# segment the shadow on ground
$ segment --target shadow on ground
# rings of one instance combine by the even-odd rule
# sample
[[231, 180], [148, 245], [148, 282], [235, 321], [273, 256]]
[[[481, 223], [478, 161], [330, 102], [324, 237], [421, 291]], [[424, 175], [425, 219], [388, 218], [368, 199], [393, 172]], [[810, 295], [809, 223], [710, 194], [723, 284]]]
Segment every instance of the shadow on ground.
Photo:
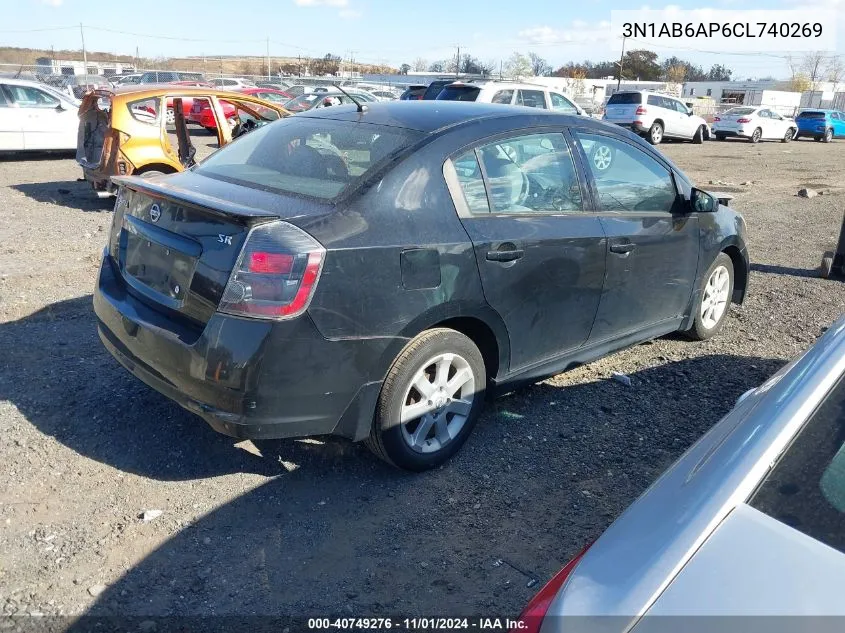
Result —
[[[752, 263], [751, 268], [752, 271], [766, 274], [785, 275], [808, 278], [816, 278], [820, 277], [819, 269], [803, 269], [792, 267]], [[819, 257], [821, 258], [821, 253]]]
[[82, 181], [56, 181], [52, 182], [24, 183], [12, 185], [11, 187], [37, 202], [57, 204], [69, 208], [87, 212], [105, 212], [113, 210], [114, 204], [114, 199], [110, 197], [101, 199], [95, 193], [89, 183]]
[[[263, 473], [270, 481], [232, 500], [183, 529], [104, 592], [90, 610], [89, 615], [171, 616], [176, 615], [475, 614], [495, 612], [515, 615], [537, 588], [530, 579], [545, 581], [588, 541], [594, 538], [686, 448], [732, 407], [736, 398], [778, 369], [782, 361], [726, 355], [704, 356], [644, 369], [631, 375], [632, 389], [609, 379], [560, 388], [543, 382], [489, 404], [471, 439], [458, 456], [444, 467], [423, 475], [407, 475], [383, 465], [358, 446], [337, 439], [314, 444], [293, 440], [260, 442], [261, 457], [236, 449], [232, 440], [214, 433], [201, 421], [138, 382], [107, 355], [96, 337], [90, 296], [52, 305], [26, 318], [0, 326], [0, 345], [16, 375], [0, 374], [0, 399], [10, 400], [34, 426], [85, 457], [154, 480], [181, 481], [241, 472]], [[187, 486], [174, 494], [192, 494]]]

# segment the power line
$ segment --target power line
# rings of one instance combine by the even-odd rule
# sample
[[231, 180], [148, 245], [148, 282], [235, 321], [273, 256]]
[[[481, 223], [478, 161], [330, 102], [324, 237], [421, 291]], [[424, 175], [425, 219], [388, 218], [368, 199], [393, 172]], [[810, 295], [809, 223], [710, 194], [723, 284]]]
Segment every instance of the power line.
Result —
[[0, 30], [0, 33], [29, 33], [49, 31], [72, 30], [78, 28], [77, 26], [66, 26], [64, 27], [52, 27], [32, 29], [8, 30]]

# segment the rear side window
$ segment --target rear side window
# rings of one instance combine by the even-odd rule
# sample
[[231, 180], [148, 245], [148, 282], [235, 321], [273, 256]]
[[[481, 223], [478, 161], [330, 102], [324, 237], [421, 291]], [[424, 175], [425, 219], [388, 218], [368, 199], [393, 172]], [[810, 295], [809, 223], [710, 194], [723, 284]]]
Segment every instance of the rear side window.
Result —
[[149, 98], [126, 103], [132, 117], [137, 121], [153, 125], [157, 125], [159, 120], [160, 98]]
[[10, 104], [5, 92], [6, 88], [2, 85], [0, 85], [0, 107], [6, 107], [10, 105]]
[[491, 101], [491, 103], [500, 104], [510, 104], [513, 98], [514, 90], [501, 90], [496, 92]]
[[845, 554], [845, 379], [841, 379], [813, 414], [749, 501], [752, 507]]
[[516, 104], [524, 106], [537, 108], [546, 109], [545, 98], [544, 92], [540, 90], [519, 90], [517, 94], [517, 99]]
[[576, 137], [588, 159], [588, 165], [594, 179], [602, 210], [637, 213], [646, 212], [671, 212], [677, 200], [677, 191], [670, 171], [655, 159], [636, 147], [609, 137], [578, 132]]
[[485, 186], [475, 151], [470, 150], [452, 161], [464, 198], [471, 213], [476, 214], [486, 214], [490, 212]]
[[616, 93], [609, 98], [607, 105], [638, 105], [642, 103], [642, 93]]
[[447, 86], [437, 95], [437, 100], [466, 101], [475, 101], [480, 91], [479, 87], [471, 86]]
[[392, 155], [409, 146], [421, 137], [420, 133], [398, 128], [391, 128], [361, 123], [299, 117], [290, 117], [266, 126], [261, 127], [214, 153], [194, 170], [203, 176], [251, 188], [329, 200], [338, 196], [355, 185]]

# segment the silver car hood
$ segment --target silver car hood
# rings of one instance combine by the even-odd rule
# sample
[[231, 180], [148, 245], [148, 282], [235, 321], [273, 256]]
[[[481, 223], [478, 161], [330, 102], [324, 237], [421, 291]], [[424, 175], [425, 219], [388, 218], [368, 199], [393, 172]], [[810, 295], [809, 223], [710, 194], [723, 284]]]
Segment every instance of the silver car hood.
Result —
[[[728, 515], [745, 502], [810, 414], [845, 371], [845, 318], [840, 318], [814, 345], [737, 404], [735, 408], [696, 443], [608, 528], [586, 553], [552, 603], [542, 627], [543, 632], [559, 630], [577, 631], [579, 621], [591, 631], [629, 631], [655, 603], [668, 586]], [[577, 618], [565, 618], [555, 616], [606, 616], [590, 622]]]

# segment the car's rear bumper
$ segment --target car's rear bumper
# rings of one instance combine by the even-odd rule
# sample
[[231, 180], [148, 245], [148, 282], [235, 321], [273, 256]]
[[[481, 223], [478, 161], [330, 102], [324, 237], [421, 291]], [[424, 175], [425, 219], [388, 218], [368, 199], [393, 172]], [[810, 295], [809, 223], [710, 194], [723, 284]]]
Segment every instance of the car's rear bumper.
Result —
[[109, 352], [136, 377], [186, 409], [202, 417], [218, 432], [241, 438], [278, 438], [333, 434], [360, 440], [368, 434], [380, 388], [379, 363], [387, 340], [328, 340], [321, 336], [308, 317], [278, 323], [236, 317], [215, 313], [205, 326], [192, 326], [160, 313], [131, 294], [116, 274], [108, 255], [102, 263], [93, 302], [100, 338]]

